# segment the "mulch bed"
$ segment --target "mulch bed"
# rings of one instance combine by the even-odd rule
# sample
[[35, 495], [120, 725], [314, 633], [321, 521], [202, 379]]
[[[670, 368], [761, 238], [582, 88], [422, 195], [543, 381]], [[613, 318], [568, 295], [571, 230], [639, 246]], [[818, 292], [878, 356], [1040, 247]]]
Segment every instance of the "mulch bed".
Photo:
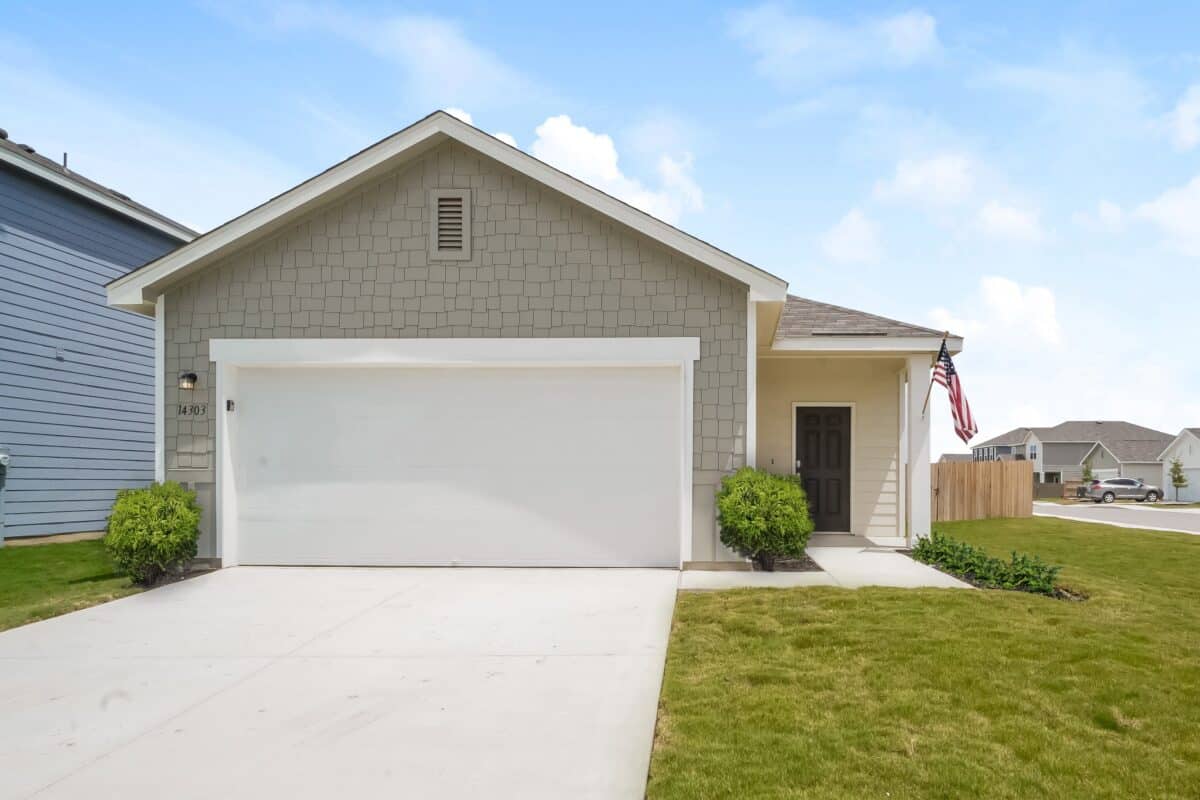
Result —
[[823, 571], [819, 565], [808, 556], [805, 555], [800, 558], [794, 559], [776, 559], [774, 566], [774, 571], [781, 572], [816, 572]]

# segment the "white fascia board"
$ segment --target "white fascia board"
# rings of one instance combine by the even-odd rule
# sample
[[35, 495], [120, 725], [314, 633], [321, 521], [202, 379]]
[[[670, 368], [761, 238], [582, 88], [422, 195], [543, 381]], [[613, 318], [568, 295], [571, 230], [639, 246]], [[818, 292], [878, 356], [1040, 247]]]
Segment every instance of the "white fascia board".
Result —
[[67, 177], [36, 162], [25, 159], [7, 150], [0, 149], [0, 160], [34, 176], [130, 219], [150, 227], [185, 242], [190, 242], [196, 238], [195, 232], [177, 225], [170, 224], [163, 220], [120, 202], [104, 193], [72, 180]]
[[[822, 336], [775, 341], [770, 350], [781, 352], [855, 353], [938, 353], [942, 341], [941, 337], [839, 336]], [[962, 352], [963, 341], [961, 337], [951, 337], [945, 341], [952, 355]]]
[[508, 366], [676, 366], [698, 360], [700, 355], [699, 339], [694, 337], [640, 337], [636, 338], [444, 339], [213, 339], [208, 346], [212, 362], [237, 366], [438, 366], [443, 367]]
[[753, 301], [785, 300], [788, 283], [624, 203], [443, 112], [437, 112], [169, 254], [113, 282], [108, 288], [110, 305], [130, 304], [135, 294], [152, 301], [166, 285], [172, 275], [189, 266], [217, 257], [260, 229], [268, 228], [320, 202], [326, 195], [391, 162], [427, 142], [447, 136], [628, 227], [747, 285]]
[[1196, 437], [1191, 431], [1185, 428], [1176, 436], [1158, 456], [1158, 461], [1163, 461], [1167, 453], [1169, 452], [1186, 438], [1189, 437], [1195, 438], [1200, 442], [1200, 437]]

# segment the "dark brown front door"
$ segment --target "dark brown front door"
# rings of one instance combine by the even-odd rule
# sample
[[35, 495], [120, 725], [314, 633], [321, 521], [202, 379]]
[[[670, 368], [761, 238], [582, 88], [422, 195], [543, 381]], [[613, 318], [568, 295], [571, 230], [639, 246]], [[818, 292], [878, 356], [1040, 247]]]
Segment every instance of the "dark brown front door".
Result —
[[807, 495], [811, 514], [817, 531], [831, 531], [848, 532], [850, 528], [850, 458], [851, 416], [849, 407], [796, 407], [795, 471], [800, 477]]

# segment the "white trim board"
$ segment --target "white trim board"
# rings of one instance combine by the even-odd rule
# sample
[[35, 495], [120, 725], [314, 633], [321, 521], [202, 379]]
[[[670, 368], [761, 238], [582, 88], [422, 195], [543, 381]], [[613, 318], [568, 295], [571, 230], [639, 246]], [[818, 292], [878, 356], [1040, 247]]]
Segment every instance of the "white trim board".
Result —
[[683, 255], [696, 260], [747, 285], [753, 300], [785, 301], [787, 282], [641, 211], [449, 115], [440, 110], [172, 252], [108, 284], [108, 304], [139, 311], [174, 282], [235, 251], [257, 237], [279, 229], [327, 200], [398, 167], [406, 159], [416, 157], [445, 141], [454, 140]]
[[[694, 368], [700, 354], [699, 338], [650, 338], [466, 339], [215, 339], [210, 341], [210, 358], [216, 365], [216, 462], [217, 554], [226, 566], [237, 566], [237, 499], [230, 444], [237, 431], [236, 403], [239, 367], [309, 367], [316, 368], [359, 367], [525, 367], [674, 366], [680, 369], [680, 566], [691, 559], [693, 540], [692, 504], [694, 427]], [[227, 411], [227, 402], [234, 401], [234, 412]]]
[[160, 483], [165, 482], [165, 309], [164, 295], [158, 295], [155, 304], [155, 341], [154, 364], [155, 377], [154, 386], [154, 440], [155, 480]]
[[[105, 193], [74, 180], [36, 162], [22, 157], [5, 149], [0, 149], [0, 160], [40, 179], [134, 221], [152, 228], [184, 242], [189, 242], [197, 238], [196, 232], [175, 224], [170, 224], [164, 220], [121, 202]], [[153, 297], [148, 297], [144, 302], [153, 303]]]
[[[856, 488], [855, 473], [855, 449], [858, 438], [857, 433], [857, 420], [856, 403], [848, 401], [794, 401], [791, 405], [791, 455], [790, 474], [796, 475], [795, 466], [797, 459], [796, 445], [797, 439], [797, 408], [825, 407], [832, 408], [850, 408], [850, 443], [848, 455], [849, 463], [849, 496], [848, 533], [853, 532], [855, 492]], [[813, 531], [817, 533], [843, 533], [834, 531]]]
[[[821, 336], [776, 341], [767, 352], [788, 353], [865, 353], [869, 354], [890, 353], [900, 354], [929, 352], [936, 354], [940, 349], [942, 338], [938, 336], [911, 336], [907, 337], [879, 336]], [[951, 337], [945, 341], [952, 355], [960, 353], [963, 346], [962, 337]]]

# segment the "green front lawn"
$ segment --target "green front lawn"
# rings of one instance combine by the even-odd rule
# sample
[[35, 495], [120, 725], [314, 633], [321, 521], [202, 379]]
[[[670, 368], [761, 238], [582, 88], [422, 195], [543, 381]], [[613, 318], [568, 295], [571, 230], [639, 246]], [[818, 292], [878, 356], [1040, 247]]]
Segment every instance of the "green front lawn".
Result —
[[945, 524], [944, 531], [1003, 555], [1016, 548], [1065, 566], [1060, 581], [1091, 596], [1082, 603], [1000, 591], [803, 588], [680, 594], [668, 656], [648, 793], [648, 798], [1031, 798], [1200, 798], [1200, 537], [1042, 518]]
[[128, 579], [115, 573], [99, 540], [29, 546], [8, 546], [0, 549], [0, 630], [6, 629], [98, 604], [139, 591]]

